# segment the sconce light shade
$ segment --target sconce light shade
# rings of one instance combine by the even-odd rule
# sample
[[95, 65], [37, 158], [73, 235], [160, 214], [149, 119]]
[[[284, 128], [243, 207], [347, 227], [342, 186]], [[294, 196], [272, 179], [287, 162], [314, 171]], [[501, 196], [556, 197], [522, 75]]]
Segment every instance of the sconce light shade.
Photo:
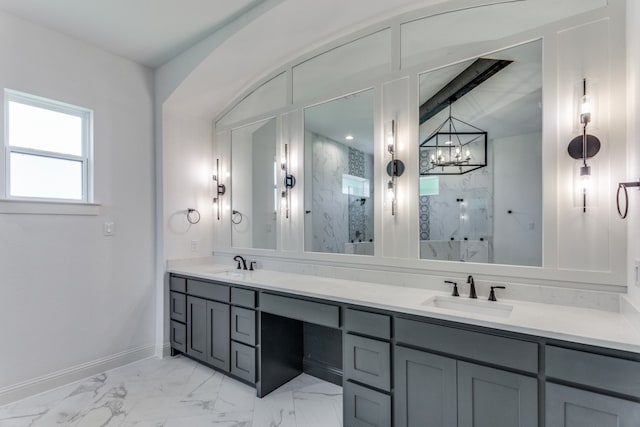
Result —
[[290, 158], [289, 145], [285, 143], [282, 150], [282, 159], [281, 168], [284, 174], [283, 181], [283, 185], [284, 189], [281, 191], [281, 195], [283, 202], [283, 209], [285, 214], [285, 218], [289, 219], [290, 214], [291, 194], [291, 189], [295, 186], [296, 182], [295, 176], [290, 172]]
[[214, 186], [213, 191], [213, 202], [216, 208], [216, 216], [217, 220], [221, 220], [221, 213], [222, 207], [220, 201], [220, 197], [226, 193], [226, 186], [220, 182], [220, 176], [221, 172], [220, 167], [220, 159], [216, 159], [216, 168], [215, 173], [212, 177], [213, 185]]
[[587, 164], [587, 160], [593, 157], [600, 151], [601, 145], [600, 141], [596, 136], [587, 134], [587, 127], [591, 120], [591, 99], [587, 96], [586, 89], [586, 79], [583, 79], [582, 85], [583, 93], [579, 103], [580, 110], [579, 121], [582, 127], [582, 134], [572, 139], [568, 146], [568, 153], [572, 159], [580, 160], [580, 164], [579, 169], [574, 172], [574, 187], [575, 191], [574, 204], [582, 207], [584, 213], [588, 205], [593, 207], [597, 196], [596, 187], [593, 182], [592, 168]]

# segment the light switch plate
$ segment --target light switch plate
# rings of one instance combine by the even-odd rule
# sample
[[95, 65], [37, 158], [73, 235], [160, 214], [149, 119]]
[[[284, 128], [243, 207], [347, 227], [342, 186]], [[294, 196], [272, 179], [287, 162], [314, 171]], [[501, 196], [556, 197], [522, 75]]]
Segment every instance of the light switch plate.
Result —
[[636, 259], [634, 265], [634, 271], [635, 285], [638, 287], [640, 287], [640, 259]]

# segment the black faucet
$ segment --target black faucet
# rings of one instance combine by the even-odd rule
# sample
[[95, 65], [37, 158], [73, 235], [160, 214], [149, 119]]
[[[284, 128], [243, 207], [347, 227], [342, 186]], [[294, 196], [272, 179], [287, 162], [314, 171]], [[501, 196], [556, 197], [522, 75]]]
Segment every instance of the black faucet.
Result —
[[469, 275], [467, 281], [468, 284], [470, 284], [470, 291], [469, 298], [476, 299], [477, 299], [477, 296], [475, 287], [475, 283], [473, 278], [472, 275]]
[[453, 281], [445, 280], [445, 283], [448, 284], [452, 284], [453, 286], [452, 296], [458, 297], [459, 295], [457, 284], [457, 283]]
[[[237, 269], [240, 269], [247, 270], [247, 263], [245, 259], [242, 256], [238, 255], [234, 257], [233, 260], [237, 261]], [[242, 264], [242, 268], [241, 266]]]
[[497, 301], [495, 294], [495, 289], [506, 289], [506, 287], [504, 286], [491, 286], [490, 289], [490, 294], [488, 298], [489, 301]]

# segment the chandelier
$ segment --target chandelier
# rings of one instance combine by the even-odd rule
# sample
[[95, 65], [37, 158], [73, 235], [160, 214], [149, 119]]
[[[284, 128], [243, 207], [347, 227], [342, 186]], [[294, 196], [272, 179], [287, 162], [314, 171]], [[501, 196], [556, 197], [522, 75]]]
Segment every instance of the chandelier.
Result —
[[420, 145], [420, 175], [460, 175], [487, 166], [487, 132], [452, 116], [450, 101], [448, 118], [433, 131]]

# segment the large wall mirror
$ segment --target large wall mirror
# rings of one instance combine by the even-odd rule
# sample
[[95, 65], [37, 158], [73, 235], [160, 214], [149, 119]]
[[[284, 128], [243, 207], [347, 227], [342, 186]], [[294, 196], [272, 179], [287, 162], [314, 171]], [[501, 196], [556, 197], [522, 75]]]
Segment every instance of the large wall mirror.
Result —
[[367, 90], [304, 109], [305, 197], [305, 251], [367, 255], [373, 255], [374, 236], [373, 169], [374, 133], [373, 116], [373, 90]]
[[276, 119], [274, 118], [235, 129], [231, 133], [232, 215], [232, 246], [241, 248], [276, 249], [277, 239], [277, 214], [278, 188], [277, 181], [278, 171], [276, 159], [277, 136]]
[[419, 225], [421, 258], [443, 260], [534, 266], [542, 266], [542, 41], [534, 41], [422, 74], [419, 78], [420, 126], [419, 160], [420, 164]]

